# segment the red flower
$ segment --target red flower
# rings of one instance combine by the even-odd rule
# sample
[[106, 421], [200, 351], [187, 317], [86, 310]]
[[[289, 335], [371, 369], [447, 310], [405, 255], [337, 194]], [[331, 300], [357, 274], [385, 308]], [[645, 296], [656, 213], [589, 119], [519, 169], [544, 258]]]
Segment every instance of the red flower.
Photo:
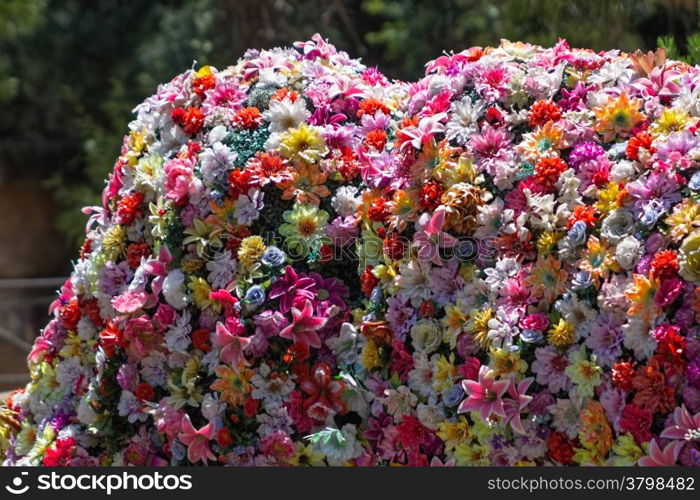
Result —
[[192, 83], [192, 88], [195, 93], [200, 99], [204, 99], [207, 90], [214, 88], [216, 84], [216, 80], [215, 75], [211, 74], [201, 76], [194, 79]]
[[426, 211], [434, 211], [440, 204], [440, 199], [444, 191], [443, 185], [434, 181], [429, 181], [421, 186], [420, 193], [420, 204], [422, 209]]
[[205, 117], [200, 108], [196, 107], [188, 107], [187, 109], [179, 108], [175, 108], [171, 114], [171, 117], [174, 122], [180, 126], [187, 135], [195, 135], [201, 131], [204, 125]]
[[555, 461], [563, 465], [569, 465], [573, 464], [574, 448], [576, 445], [575, 441], [571, 440], [562, 432], [556, 431], [550, 435], [547, 441], [548, 452], [550, 457]]
[[395, 261], [403, 258], [406, 248], [405, 239], [396, 233], [391, 233], [384, 238], [383, 243], [383, 251], [390, 259]]
[[528, 114], [528, 122], [530, 127], [534, 128], [545, 124], [549, 121], [558, 121], [561, 117], [561, 110], [557, 104], [548, 100], [538, 100], [532, 106]]
[[582, 221], [586, 223], [587, 227], [592, 227], [595, 225], [597, 218], [595, 207], [586, 205], [579, 205], [574, 208], [572, 215], [568, 218], [568, 227], [570, 228], [578, 221]]
[[144, 401], [153, 401], [155, 397], [155, 391], [153, 387], [148, 383], [142, 382], [136, 386], [135, 391], [134, 389], [134, 394], [139, 400]]
[[623, 409], [619, 424], [622, 431], [630, 432], [638, 445], [647, 442], [651, 439], [652, 435], [650, 430], [652, 422], [652, 414], [649, 410], [641, 408], [634, 404], [628, 404]]
[[196, 330], [192, 334], [192, 338], [193, 346], [197, 349], [205, 353], [210, 351], [212, 347], [210, 341], [210, 337], [211, 335], [209, 329], [205, 328], [201, 328]]
[[81, 314], [79, 306], [78, 301], [74, 299], [69, 302], [65, 305], [59, 309], [59, 318], [62, 325], [68, 330], [76, 330], [77, 324], [81, 317]]
[[271, 97], [271, 100], [281, 101], [287, 98], [293, 103], [299, 98], [299, 94], [297, 91], [291, 90], [285, 87], [277, 90]]
[[539, 160], [534, 169], [534, 180], [538, 183], [549, 193], [553, 192], [556, 183], [563, 172], [567, 170], [568, 166], [561, 158], [554, 157], [552, 158], [543, 158]]
[[383, 150], [386, 144], [387, 140], [387, 133], [383, 130], [378, 129], [369, 132], [366, 137], [365, 142], [368, 148], [371, 148], [379, 151]]
[[409, 372], [413, 369], [414, 363], [413, 357], [406, 349], [403, 341], [395, 337], [392, 341], [391, 361], [389, 367], [390, 373], [394, 374], [398, 374], [399, 379], [403, 384], [408, 380]]
[[223, 427], [218, 430], [215, 437], [217, 444], [223, 448], [229, 448], [233, 444], [233, 440], [227, 428]]
[[254, 417], [258, 413], [260, 406], [260, 400], [251, 397], [246, 399], [244, 403], [244, 416], [250, 418]]
[[251, 172], [248, 170], [241, 170], [235, 169], [230, 172], [228, 177], [229, 183], [229, 191], [232, 197], [236, 198], [241, 194], [247, 193], [250, 188], [254, 185]]
[[371, 295], [372, 291], [379, 281], [372, 273], [372, 266], [367, 266], [362, 274], [361, 273], [360, 279], [362, 292], [368, 297]]
[[406, 450], [417, 450], [425, 441], [430, 431], [414, 416], [404, 415], [401, 422], [396, 427], [397, 432], [396, 439]]
[[303, 402], [303, 407], [311, 417], [319, 421], [325, 421], [327, 417], [337, 414], [342, 414], [346, 412], [346, 407], [341, 397], [345, 385], [343, 381], [331, 378], [331, 369], [326, 363], [317, 362], [312, 369], [310, 376], [305, 379], [300, 383], [300, 387], [307, 395]]
[[147, 257], [151, 252], [149, 245], [145, 242], [141, 242], [137, 243], [131, 243], [127, 248], [127, 262], [131, 268], [136, 269], [140, 265], [142, 257]]
[[649, 155], [656, 151], [652, 146], [653, 138], [649, 132], [643, 131], [636, 134], [636, 135], [629, 139], [626, 149], [626, 154], [629, 160], [639, 161], [640, 149], [645, 150], [647, 155]]
[[614, 364], [612, 371], [612, 381], [614, 385], [625, 392], [630, 392], [633, 388], [632, 381], [634, 374], [634, 368], [632, 363], [626, 362], [619, 362]]
[[388, 217], [389, 211], [383, 198], [376, 198], [371, 204], [368, 210], [368, 216], [372, 221], [377, 222], [382, 222]]
[[122, 333], [114, 322], [108, 320], [106, 325], [99, 335], [102, 346], [105, 353], [108, 358], [113, 356], [117, 347], [123, 347]]
[[54, 447], [47, 449], [43, 458], [43, 466], [66, 466], [70, 465], [70, 461], [75, 445], [75, 439], [71, 437], [57, 440]]
[[677, 255], [675, 251], [670, 249], [660, 251], [654, 254], [650, 267], [650, 275], [655, 278], [669, 278], [676, 277], [679, 269], [679, 265], [677, 259]]
[[390, 114], [390, 109], [379, 100], [372, 98], [368, 98], [360, 102], [358, 112], [357, 110], [357, 115], [360, 119], [364, 114], [373, 115], [378, 111], [380, 111], [386, 115]]
[[243, 108], [237, 111], [233, 119], [234, 124], [244, 129], [249, 130], [257, 129], [262, 122], [262, 115], [257, 107], [246, 107], [248, 108]]
[[131, 224], [136, 217], [140, 217], [142, 214], [140, 207], [143, 202], [144, 194], [140, 192], [136, 192], [134, 193], [128, 194], [122, 197], [117, 204], [115, 220], [117, 223], [126, 225]]
[[93, 324], [97, 326], [102, 326], [103, 322], [99, 305], [96, 299], [90, 299], [83, 302], [83, 306], [87, 315], [90, 319]]

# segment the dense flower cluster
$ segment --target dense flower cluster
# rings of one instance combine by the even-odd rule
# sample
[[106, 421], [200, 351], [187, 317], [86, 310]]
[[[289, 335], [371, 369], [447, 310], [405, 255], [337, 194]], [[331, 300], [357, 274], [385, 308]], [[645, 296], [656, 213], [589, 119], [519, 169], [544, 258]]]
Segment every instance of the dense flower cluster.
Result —
[[425, 78], [415, 83], [394, 83], [317, 37], [294, 48], [247, 52], [237, 65], [220, 71], [207, 67], [177, 77], [139, 107], [99, 206], [90, 208], [87, 238], [74, 272], [51, 309], [53, 316], [29, 357], [33, 381], [12, 396], [2, 415], [5, 464], [84, 465], [111, 464], [346, 465], [700, 465], [700, 69], [662, 57], [572, 49], [562, 40], [553, 49], [503, 41], [498, 48], [474, 48], [429, 62]]

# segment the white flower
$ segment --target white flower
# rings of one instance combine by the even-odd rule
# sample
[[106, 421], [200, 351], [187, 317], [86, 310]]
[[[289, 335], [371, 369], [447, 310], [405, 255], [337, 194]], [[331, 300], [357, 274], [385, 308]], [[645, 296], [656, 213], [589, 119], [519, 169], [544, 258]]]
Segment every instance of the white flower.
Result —
[[235, 203], [234, 217], [236, 217], [238, 224], [248, 226], [259, 217], [261, 211], [264, 207], [262, 191], [255, 189], [250, 189], [247, 194], [239, 196]]
[[612, 181], [619, 182], [623, 182], [632, 180], [636, 173], [634, 164], [631, 162], [626, 160], [622, 160], [613, 164], [610, 171], [610, 176]]
[[331, 204], [339, 215], [344, 216], [355, 215], [359, 201], [359, 197], [357, 196], [358, 190], [356, 186], [341, 186], [336, 192], [332, 199]]
[[289, 394], [294, 390], [295, 384], [290, 378], [274, 377], [270, 377], [271, 369], [266, 363], [262, 363], [259, 368], [256, 374], [252, 377], [251, 382], [254, 387], [251, 395], [257, 400], [272, 401], [279, 403], [286, 401]]
[[606, 238], [613, 245], [617, 244], [624, 238], [634, 233], [635, 218], [630, 211], [621, 208], [611, 211], [606, 218], [602, 221], [601, 230], [601, 235]]
[[327, 428], [309, 437], [313, 444], [316, 451], [323, 454], [327, 457], [328, 464], [332, 466], [342, 466], [349, 460], [358, 457], [362, 454], [363, 448], [357, 440], [357, 430], [354, 424], [346, 424], [340, 429]]
[[176, 319], [175, 323], [169, 327], [165, 334], [166, 345], [171, 352], [185, 352], [190, 344], [190, 333], [192, 328], [190, 324], [191, 315], [188, 311], [184, 311], [182, 315]]
[[642, 253], [641, 243], [633, 236], [627, 236], [618, 243], [617, 246], [615, 255], [616, 259], [623, 268], [629, 270], [635, 265]]
[[484, 109], [483, 101], [478, 104], [474, 104], [471, 99], [467, 97], [452, 104], [451, 109], [451, 118], [447, 124], [446, 135], [449, 140], [453, 140], [460, 145], [466, 144], [472, 135], [479, 131], [478, 121]]
[[635, 71], [631, 66], [629, 59], [615, 60], [617, 61], [606, 62], [599, 71], [591, 73], [587, 83], [594, 84], [598, 84], [603, 87], [616, 85], [619, 83], [628, 84], [635, 75]]
[[634, 351], [636, 358], [640, 360], [647, 359], [653, 354], [657, 346], [657, 342], [651, 334], [650, 325], [641, 318], [636, 316], [628, 316], [629, 319], [627, 324], [623, 325], [622, 329], [624, 333], [623, 343], [625, 347]]
[[212, 421], [216, 418], [223, 413], [227, 405], [225, 402], [221, 402], [215, 396], [210, 393], [206, 393], [203, 400], [201, 404], [202, 414], [203, 417], [210, 421]]
[[173, 269], [166, 277], [163, 282], [163, 287], [162, 291], [165, 298], [169, 305], [179, 310], [183, 309], [188, 304], [188, 299], [185, 293], [184, 283], [185, 279], [183, 272], [179, 269]]
[[287, 81], [287, 77], [280, 72], [276, 72], [274, 68], [268, 67], [260, 70], [259, 75], [259, 84], [263, 86], [267, 86], [282, 87], [286, 85]]
[[408, 385], [411, 390], [421, 396], [426, 398], [436, 393], [432, 385], [432, 366], [425, 352], [423, 351], [418, 351], [413, 354], [414, 363], [413, 368], [409, 373]]
[[358, 334], [354, 325], [346, 322], [342, 324], [338, 335], [327, 339], [325, 343], [331, 350], [340, 363], [346, 365], [352, 365], [358, 360]]
[[516, 258], [506, 257], [498, 260], [496, 263], [495, 267], [487, 268], [484, 271], [486, 275], [485, 281], [489, 284], [491, 290], [496, 292], [504, 287], [509, 279], [517, 274], [520, 270], [520, 266]]
[[303, 99], [299, 98], [292, 102], [291, 99], [286, 98], [282, 100], [271, 100], [269, 104], [269, 109], [263, 113], [263, 118], [270, 122], [269, 130], [273, 133], [286, 131], [287, 129], [296, 127], [301, 123], [306, 121], [310, 114]]
[[237, 153], [231, 150], [226, 146], [220, 142], [215, 142], [211, 147], [206, 149], [200, 154], [201, 172], [205, 183], [209, 185], [213, 184], [218, 181], [222, 181], [227, 171], [233, 164], [237, 157]]
[[429, 299], [432, 293], [428, 285], [432, 267], [430, 263], [413, 259], [410, 262], [401, 264], [399, 268], [399, 273], [395, 279], [396, 284], [399, 289], [398, 294], [401, 299], [406, 300], [411, 300], [412, 305], [417, 307], [422, 303], [424, 299]]
[[443, 337], [443, 332], [438, 322], [431, 318], [423, 318], [411, 327], [410, 333], [413, 348], [417, 351], [423, 351], [428, 354], [436, 350], [441, 344]]
[[206, 268], [209, 272], [207, 279], [214, 289], [218, 289], [223, 288], [230, 283], [236, 271], [237, 265], [236, 260], [232, 258], [231, 251], [227, 249], [216, 257], [217, 258], [206, 263]]

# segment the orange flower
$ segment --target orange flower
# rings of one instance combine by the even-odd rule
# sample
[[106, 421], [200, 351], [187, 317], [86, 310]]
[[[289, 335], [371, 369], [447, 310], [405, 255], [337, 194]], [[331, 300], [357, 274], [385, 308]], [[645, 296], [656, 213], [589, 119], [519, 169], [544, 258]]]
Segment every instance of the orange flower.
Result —
[[591, 400], [586, 409], [581, 412], [581, 423], [582, 427], [579, 437], [581, 441], [587, 443], [597, 453], [597, 457], [601, 459], [601, 463], [612, 448], [613, 444], [612, 432], [606, 418], [603, 406], [597, 401]]
[[287, 201], [295, 197], [297, 202], [304, 204], [311, 203], [318, 206], [320, 202], [320, 197], [327, 197], [331, 193], [325, 185], [327, 178], [327, 174], [321, 171], [319, 167], [315, 164], [309, 165], [299, 163], [291, 173], [291, 178], [285, 178], [276, 184], [279, 189], [283, 190], [282, 199]]
[[602, 133], [605, 141], [610, 142], [617, 136], [625, 138], [629, 136], [635, 126], [646, 119], [645, 115], [639, 112], [641, 105], [641, 101], [634, 99], [630, 99], [626, 93], [622, 93], [619, 97], [610, 97], [608, 101], [605, 105], [595, 108], [594, 111], [596, 118], [594, 125], [596, 132]]
[[675, 397], [675, 391], [673, 387], [667, 383], [667, 378], [660, 370], [657, 361], [652, 359], [647, 366], [638, 368], [637, 372], [632, 381], [633, 386], [637, 391], [633, 399], [633, 403], [654, 413], [658, 412], [665, 415], [675, 408], [676, 404]]
[[637, 274], [633, 275], [634, 284], [625, 293], [626, 297], [630, 300], [630, 306], [628, 310], [628, 314], [633, 315], [638, 315], [646, 321], [649, 322], [657, 315], [661, 312], [661, 307], [655, 304], [654, 297], [660, 285], [658, 278], [649, 278], [643, 275]]
[[229, 403], [232, 407], [236, 407], [242, 404], [246, 396], [250, 392], [252, 388], [249, 382], [255, 372], [241, 366], [239, 370], [235, 370], [227, 365], [220, 365], [216, 367], [215, 372], [218, 378], [210, 387], [213, 390], [221, 393], [220, 400]]
[[551, 255], [545, 258], [539, 257], [532, 269], [529, 275], [524, 282], [527, 286], [531, 287], [534, 296], [541, 298], [551, 303], [561, 294], [566, 291], [566, 282], [568, 274], [562, 267], [562, 263]]

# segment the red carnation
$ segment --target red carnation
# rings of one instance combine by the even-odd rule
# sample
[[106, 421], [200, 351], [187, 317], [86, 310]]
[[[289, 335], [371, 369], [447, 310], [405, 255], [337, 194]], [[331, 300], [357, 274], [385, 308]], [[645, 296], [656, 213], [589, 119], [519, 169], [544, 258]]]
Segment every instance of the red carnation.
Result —
[[652, 414], [649, 410], [641, 408], [634, 404], [627, 404], [623, 409], [619, 424], [621, 430], [630, 433], [639, 445], [650, 440], [652, 436], [651, 432]]

